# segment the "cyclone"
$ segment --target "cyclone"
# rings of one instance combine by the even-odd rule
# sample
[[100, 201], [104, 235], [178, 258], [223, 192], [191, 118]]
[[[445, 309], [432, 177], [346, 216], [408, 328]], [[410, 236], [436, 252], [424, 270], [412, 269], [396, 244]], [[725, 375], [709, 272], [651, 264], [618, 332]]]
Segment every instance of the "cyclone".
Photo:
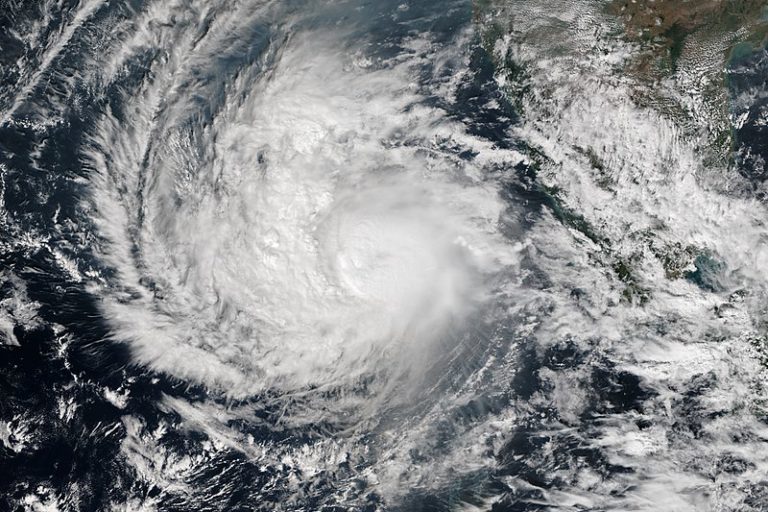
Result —
[[448, 0], [131, 0], [38, 0], [6, 3], [0, 11], [0, 489], [0, 511], [114, 512], [269, 511], [682, 511], [755, 512], [768, 509], [768, 387], [766, 157], [764, 141], [768, 18], [762, 5], [744, 0], [702, 2], [555, 0]]
[[[432, 350], [448, 347], [466, 319], [491, 294], [490, 283], [496, 273], [513, 271], [516, 248], [498, 232], [499, 218], [504, 209], [497, 185], [476, 162], [464, 162], [448, 144], [464, 144], [465, 131], [437, 108], [424, 105], [425, 85], [409, 81], [424, 65], [416, 55], [374, 61], [340, 37], [316, 28], [264, 43], [263, 55], [238, 70], [244, 78], [212, 91], [193, 84], [179, 90], [162, 106], [139, 104], [133, 122], [142, 128], [126, 132], [113, 113], [96, 126], [87, 153], [98, 176], [92, 195], [105, 259], [117, 270], [102, 308], [115, 329], [114, 337], [125, 342], [142, 362], [175, 376], [196, 381], [235, 394], [333, 384], [364, 377], [368, 373], [417, 373], [412, 364], [424, 365]], [[220, 94], [222, 104], [205, 119], [193, 98], [205, 94]], [[155, 72], [184, 82], [187, 71], [170, 59]], [[413, 38], [411, 46], [434, 44]]]

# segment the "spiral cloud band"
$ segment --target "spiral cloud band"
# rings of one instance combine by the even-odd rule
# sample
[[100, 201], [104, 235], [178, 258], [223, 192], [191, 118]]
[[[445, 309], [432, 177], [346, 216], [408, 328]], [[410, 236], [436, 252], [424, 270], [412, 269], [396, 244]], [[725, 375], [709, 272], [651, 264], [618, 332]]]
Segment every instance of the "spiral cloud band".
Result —
[[[441, 108], [426, 105], [426, 85], [411, 81], [415, 73], [427, 71], [425, 59], [451, 59], [450, 50], [415, 35], [401, 42], [414, 48], [406, 56], [373, 59], [345, 42], [344, 36], [316, 30], [295, 33], [285, 41], [272, 33], [259, 55], [243, 65], [234, 84], [213, 83], [216, 77], [196, 78], [195, 56], [214, 50], [200, 44], [191, 55], [170, 55], [150, 71], [173, 92], [165, 102], [151, 101], [160, 85], [148, 86], [139, 101], [104, 120], [94, 131], [90, 160], [100, 176], [92, 193], [107, 258], [117, 271], [115, 291], [103, 301], [104, 312], [115, 327], [115, 338], [127, 343], [140, 361], [171, 375], [205, 384], [232, 395], [333, 384], [375, 373], [413, 374], [437, 345], [447, 343], [479, 303], [489, 298], [493, 273], [512, 271], [516, 250], [497, 230], [504, 206], [495, 183], [484, 175], [483, 165], [460, 157], [457, 148], [476, 144]], [[220, 103], [208, 115], [195, 97], [218, 96]], [[450, 94], [451, 83], [442, 79], [443, 94]], [[123, 130], [126, 115], [136, 129]]]

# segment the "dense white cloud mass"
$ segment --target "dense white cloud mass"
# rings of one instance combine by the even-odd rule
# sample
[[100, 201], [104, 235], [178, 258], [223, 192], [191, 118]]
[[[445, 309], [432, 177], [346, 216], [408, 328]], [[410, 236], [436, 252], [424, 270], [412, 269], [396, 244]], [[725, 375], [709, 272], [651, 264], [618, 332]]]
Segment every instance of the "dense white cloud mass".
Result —
[[[205, 85], [189, 84], [158, 110], [148, 98], [162, 91], [150, 90], [126, 112], [136, 130], [127, 130], [115, 115], [96, 127], [90, 159], [100, 174], [93, 196], [108, 258], [119, 273], [123, 295], [105, 296], [103, 309], [115, 328], [115, 338], [129, 343], [138, 360], [171, 375], [203, 383], [229, 395], [341, 383], [373, 373], [422, 373], [434, 349], [447, 350], [466, 319], [490, 294], [488, 287], [495, 272], [512, 272], [518, 250], [497, 231], [504, 207], [497, 185], [485, 179], [478, 164], [460, 159], [449, 145], [476, 144], [443, 110], [423, 105], [425, 98], [412, 78], [423, 64], [416, 53], [374, 63], [350, 46], [341, 34], [311, 31], [294, 35], [277, 49], [267, 65], [257, 60], [258, 79], [247, 68], [226, 92], [227, 100], [208, 123], [197, 124], [195, 94], [206, 94]], [[183, 63], [207, 52], [203, 48], [158, 66], [154, 73], [165, 76], [184, 73]], [[414, 37], [409, 44], [428, 48], [430, 41]]]

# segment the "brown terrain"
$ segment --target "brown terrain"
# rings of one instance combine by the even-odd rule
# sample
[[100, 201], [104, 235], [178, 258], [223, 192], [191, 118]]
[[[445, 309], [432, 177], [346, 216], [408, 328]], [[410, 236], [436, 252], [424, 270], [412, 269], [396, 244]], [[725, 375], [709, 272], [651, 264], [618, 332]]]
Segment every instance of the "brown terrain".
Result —
[[[631, 39], [644, 44], [652, 51], [652, 55], [668, 71], [675, 71], [678, 59], [682, 56], [687, 38], [706, 39], [714, 37], [722, 37], [728, 40], [726, 51], [739, 42], [747, 41], [757, 45], [765, 36], [768, 25], [764, 20], [766, 4], [765, 0], [614, 0], [610, 5], [611, 12], [621, 17], [624, 23], [627, 36]], [[640, 65], [647, 71], [652, 62], [646, 59]]]

